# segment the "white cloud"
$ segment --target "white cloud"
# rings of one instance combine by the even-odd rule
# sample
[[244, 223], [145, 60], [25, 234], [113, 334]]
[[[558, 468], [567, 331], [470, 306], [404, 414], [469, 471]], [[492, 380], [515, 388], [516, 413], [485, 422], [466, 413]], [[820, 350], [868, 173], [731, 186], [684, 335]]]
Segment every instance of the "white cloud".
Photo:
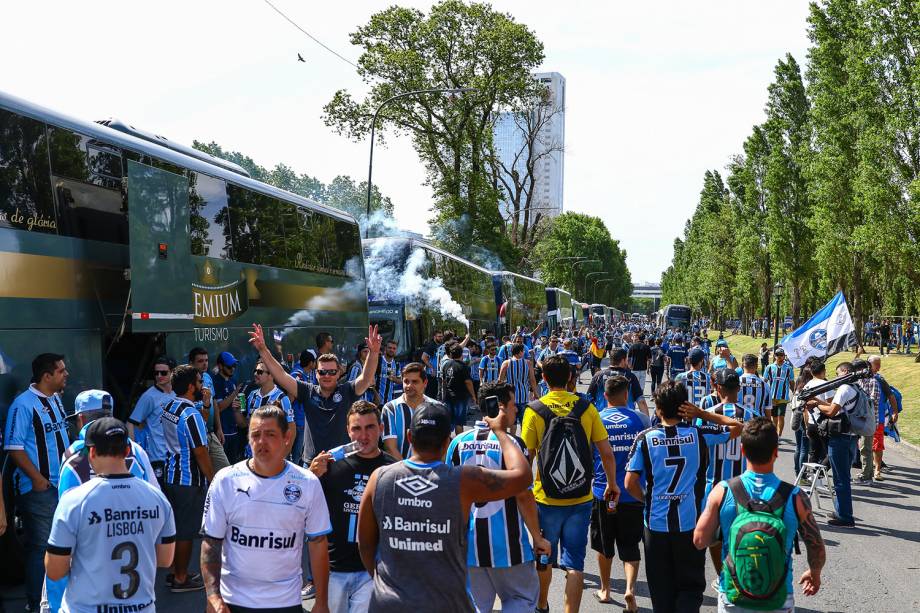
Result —
[[[631, 3], [515, 1], [493, 3], [532, 28], [546, 45], [544, 69], [561, 72], [567, 80], [565, 209], [599, 214], [627, 250], [634, 279], [655, 281], [670, 261], [672, 243], [694, 208], [706, 168], [722, 169], [756, 122], [762, 121], [766, 90], [776, 61], [789, 50], [805, 65], [807, 1], [747, 2], [734, 1]], [[85, 119], [116, 116], [177, 141], [212, 140], [246, 153], [267, 167], [281, 161], [326, 181], [341, 173], [363, 180], [367, 172], [367, 143], [350, 143], [322, 125], [321, 108], [338, 88], [364, 91], [354, 69], [316, 45], [261, 2], [253, 0], [139, 3], [105, 1], [68, 3], [36, 0], [6, 5], [0, 25], [0, 54], [7, 59], [0, 74], [0, 89]], [[430, 198], [423, 169], [406, 138], [375, 151], [374, 182], [397, 203], [397, 218], [407, 228], [425, 232]], [[348, 58], [357, 59], [359, 52], [348, 43], [348, 33], [393, 1], [324, 3], [277, 0], [276, 4], [302, 26]], [[430, 2], [403, 3], [426, 8]], [[295, 61], [299, 51], [307, 63]]]

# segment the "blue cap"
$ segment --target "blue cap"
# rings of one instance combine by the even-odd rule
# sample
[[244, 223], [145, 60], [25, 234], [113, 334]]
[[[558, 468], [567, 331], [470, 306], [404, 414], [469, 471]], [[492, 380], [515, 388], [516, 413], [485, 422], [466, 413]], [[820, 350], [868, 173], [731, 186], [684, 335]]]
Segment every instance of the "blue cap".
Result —
[[114, 407], [114, 401], [112, 395], [103, 390], [91, 389], [79, 393], [75, 400], [75, 414], [104, 410], [112, 414]]
[[697, 364], [702, 361], [705, 357], [705, 353], [701, 349], [697, 348], [692, 348], [688, 354], [688, 358], [691, 364]]
[[220, 353], [218, 358], [218, 362], [228, 367], [232, 367], [236, 365], [238, 361], [230, 352], [225, 351]]
[[717, 340], [716, 345], [717, 348], [722, 347], [728, 347], [728, 342], [724, 339], [721, 339]]

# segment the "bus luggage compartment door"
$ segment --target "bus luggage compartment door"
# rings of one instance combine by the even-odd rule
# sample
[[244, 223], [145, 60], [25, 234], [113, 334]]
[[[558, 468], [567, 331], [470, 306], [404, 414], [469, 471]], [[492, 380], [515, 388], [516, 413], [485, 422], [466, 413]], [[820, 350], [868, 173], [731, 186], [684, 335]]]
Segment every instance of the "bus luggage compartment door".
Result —
[[189, 185], [187, 177], [129, 160], [128, 165], [128, 180], [131, 286], [132, 329], [137, 332], [181, 331], [191, 329], [193, 322], [193, 298], [192, 285], [195, 270], [190, 257], [189, 212]]

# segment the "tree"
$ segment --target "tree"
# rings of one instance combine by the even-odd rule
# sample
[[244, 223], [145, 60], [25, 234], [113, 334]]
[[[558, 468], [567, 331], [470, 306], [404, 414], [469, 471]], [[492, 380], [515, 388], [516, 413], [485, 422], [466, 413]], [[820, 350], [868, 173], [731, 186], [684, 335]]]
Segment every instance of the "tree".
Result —
[[508, 143], [496, 145], [496, 149], [488, 159], [491, 173], [502, 194], [500, 208], [512, 245], [518, 249], [524, 259], [522, 268], [529, 269], [527, 260], [542, 233], [547, 227], [545, 215], [549, 207], [543, 206], [537, 191], [538, 178], [546, 164], [562, 155], [564, 143], [554, 137], [552, 127], [564, 111], [562, 104], [554, 98], [550, 90], [538, 83], [537, 90], [526, 98], [515, 102], [513, 106], [499, 115], [496, 121], [511, 137]]
[[381, 103], [399, 93], [436, 88], [476, 88], [460, 96], [424, 94], [398, 99], [384, 106], [378, 119], [380, 131], [408, 134], [427, 171], [427, 182], [434, 191], [432, 234], [452, 252], [473, 257], [476, 245], [496, 254], [504, 261], [517, 261], [498, 209], [499, 192], [489, 174], [488, 162], [492, 146], [492, 127], [495, 109], [506, 107], [525, 97], [533, 85], [531, 73], [543, 60], [543, 45], [527, 27], [518, 23], [508, 14], [496, 12], [488, 4], [468, 4], [459, 0], [445, 0], [434, 5], [427, 14], [417, 9], [394, 6], [371, 16], [370, 21], [351, 34], [351, 43], [364, 49], [358, 61], [358, 73], [371, 88], [367, 96], [358, 102], [345, 90], [338, 91], [324, 109], [324, 122], [338, 132], [358, 141], [369, 133], [371, 116]]
[[[204, 152], [240, 165], [255, 179], [276, 187], [346, 212], [355, 217], [362, 226], [366, 226], [367, 182], [355, 183], [354, 179], [346, 175], [339, 175], [327, 186], [318, 179], [306, 174], [299, 174], [284, 163], [277, 164], [273, 169], [269, 170], [258, 164], [250, 157], [235, 151], [229, 152], [213, 141], [207, 144], [194, 140], [193, 147]], [[371, 204], [372, 218], [370, 226], [392, 225], [393, 203], [389, 197], [383, 195], [377, 187], [373, 185]], [[378, 212], [382, 217], [374, 217]]]
[[[569, 212], [556, 217], [546, 237], [536, 245], [535, 259], [538, 263], [542, 280], [549, 286], [563, 287], [578, 300], [585, 302], [597, 301], [612, 306], [629, 304], [632, 287], [631, 277], [626, 264], [626, 253], [612, 237], [600, 217]], [[584, 258], [588, 260], [599, 260], [600, 264], [574, 266], [571, 258]], [[610, 282], [594, 284], [600, 279], [611, 278]], [[604, 273], [594, 274], [586, 279], [589, 273]]]

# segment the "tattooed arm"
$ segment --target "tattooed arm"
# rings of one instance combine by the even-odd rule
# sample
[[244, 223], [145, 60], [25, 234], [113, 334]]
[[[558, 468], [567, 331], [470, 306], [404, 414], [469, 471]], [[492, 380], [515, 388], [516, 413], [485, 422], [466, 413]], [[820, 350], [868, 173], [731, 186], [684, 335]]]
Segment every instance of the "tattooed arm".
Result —
[[501, 416], [494, 418], [485, 417], [485, 421], [490, 425], [500, 444], [505, 469], [487, 469], [477, 466], [463, 466], [461, 476], [461, 495], [462, 507], [467, 513], [472, 503], [500, 500], [516, 495], [528, 487], [532, 482], [532, 475], [529, 463], [516, 442], [502, 429]]
[[223, 600], [220, 593], [221, 558], [222, 550], [222, 540], [205, 536], [201, 542], [200, 567], [206, 594], [206, 613], [230, 613], [229, 608]]
[[819, 591], [821, 584], [821, 573], [826, 561], [826, 552], [825, 545], [811, 508], [809, 498], [800, 492], [795, 499], [795, 507], [799, 522], [798, 534], [805, 543], [809, 568], [802, 575], [799, 582], [802, 586], [805, 595], [814, 595]]

